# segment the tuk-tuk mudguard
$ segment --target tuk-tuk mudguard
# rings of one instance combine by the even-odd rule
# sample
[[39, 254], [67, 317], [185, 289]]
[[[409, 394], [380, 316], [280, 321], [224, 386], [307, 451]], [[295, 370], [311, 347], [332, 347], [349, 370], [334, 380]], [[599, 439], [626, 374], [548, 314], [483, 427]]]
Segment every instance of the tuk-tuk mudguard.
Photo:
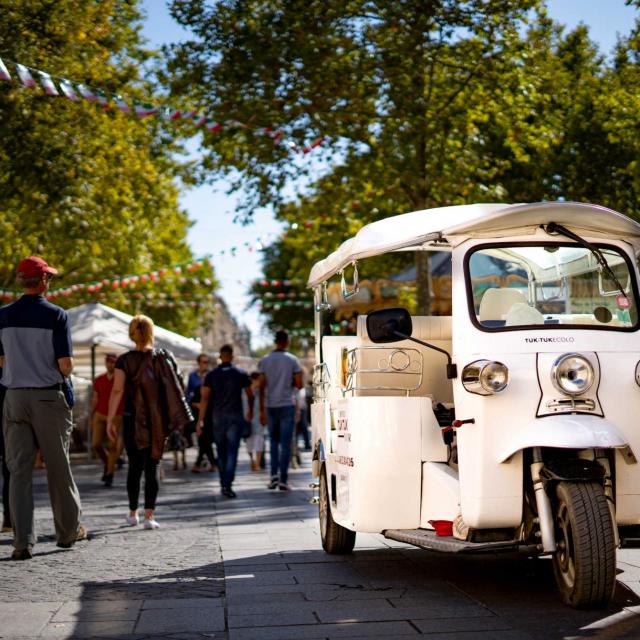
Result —
[[504, 463], [515, 453], [521, 450], [532, 447], [546, 447], [576, 449], [601, 448], [620, 448], [628, 445], [627, 439], [611, 422], [597, 416], [577, 414], [564, 414], [535, 419], [519, 427], [505, 432], [502, 440], [498, 446], [497, 458], [499, 463]]

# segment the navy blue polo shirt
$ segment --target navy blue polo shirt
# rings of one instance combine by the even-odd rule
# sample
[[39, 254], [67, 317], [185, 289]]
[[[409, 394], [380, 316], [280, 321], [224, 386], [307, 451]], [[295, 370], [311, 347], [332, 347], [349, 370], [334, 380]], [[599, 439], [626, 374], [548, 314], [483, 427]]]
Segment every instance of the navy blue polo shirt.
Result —
[[6, 388], [33, 387], [48, 387], [64, 381], [58, 367], [58, 359], [73, 356], [70, 331], [66, 312], [39, 295], [26, 294], [11, 304], [0, 308], [0, 353], [4, 358], [1, 382]]
[[242, 416], [243, 412], [242, 399], [242, 390], [251, 385], [251, 379], [245, 371], [236, 367], [230, 363], [222, 363], [207, 374], [203, 385], [211, 390], [209, 402], [207, 409], [207, 417], [238, 415]]

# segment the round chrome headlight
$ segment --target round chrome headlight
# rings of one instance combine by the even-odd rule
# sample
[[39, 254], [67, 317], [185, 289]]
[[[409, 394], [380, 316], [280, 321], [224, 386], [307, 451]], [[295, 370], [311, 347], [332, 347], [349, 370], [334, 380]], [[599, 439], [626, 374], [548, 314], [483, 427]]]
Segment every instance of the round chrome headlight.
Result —
[[551, 376], [552, 383], [560, 392], [572, 396], [576, 396], [587, 392], [594, 383], [595, 377], [593, 366], [589, 360], [580, 354], [570, 353], [561, 356], [557, 358], [552, 367]]
[[481, 395], [489, 395], [503, 391], [507, 387], [509, 379], [507, 367], [502, 363], [494, 361], [484, 360], [479, 360], [465, 366], [462, 372], [462, 383], [467, 391]]

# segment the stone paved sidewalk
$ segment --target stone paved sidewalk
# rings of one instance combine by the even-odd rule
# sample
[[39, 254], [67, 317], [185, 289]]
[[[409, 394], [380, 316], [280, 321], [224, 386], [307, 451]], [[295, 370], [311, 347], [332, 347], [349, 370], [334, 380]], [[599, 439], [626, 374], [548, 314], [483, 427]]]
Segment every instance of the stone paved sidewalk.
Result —
[[162, 527], [158, 532], [126, 527], [123, 519], [127, 509], [122, 472], [110, 491], [101, 487], [98, 466], [79, 462], [74, 465], [92, 538], [69, 551], [56, 549], [43, 472], [36, 472], [37, 516], [41, 539], [32, 562], [8, 562], [11, 549], [9, 536], [0, 537], [0, 638], [123, 638], [225, 638], [232, 640], [343, 638], [390, 638], [425, 635], [432, 640], [488, 639], [640, 638], [640, 551], [622, 551], [619, 555], [619, 583], [615, 603], [607, 611], [577, 612], [560, 605], [554, 593], [550, 562], [504, 557], [454, 557], [431, 554], [372, 535], [359, 535], [354, 555], [329, 557], [321, 551], [315, 506], [309, 504], [308, 461], [292, 475], [293, 492], [267, 491], [265, 473], [251, 473], [243, 452], [237, 484], [238, 499], [226, 500], [219, 497], [215, 475], [173, 471], [167, 458], [157, 514]]

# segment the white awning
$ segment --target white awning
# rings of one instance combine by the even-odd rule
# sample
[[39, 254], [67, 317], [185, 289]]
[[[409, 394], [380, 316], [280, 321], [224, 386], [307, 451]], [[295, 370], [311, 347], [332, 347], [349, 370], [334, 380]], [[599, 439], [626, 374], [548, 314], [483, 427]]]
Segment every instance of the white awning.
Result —
[[[129, 324], [133, 316], [99, 303], [87, 303], [67, 310], [70, 326], [72, 342], [76, 359], [76, 370], [79, 370], [79, 375], [90, 376], [87, 369], [89, 365], [88, 354], [92, 349], [100, 355], [108, 351], [121, 352], [134, 348], [133, 342], [129, 339], [128, 332]], [[178, 361], [195, 365], [195, 359], [202, 350], [200, 342], [156, 325], [154, 329], [155, 346], [171, 351]]]
[[391, 217], [366, 225], [352, 238], [346, 241], [334, 252], [325, 259], [315, 264], [310, 273], [308, 285], [315, 286], [325, 281], [356, 260], [408, 248], [430, 248], [427, 244], [440, 240], [450, 241], [457, 237], [495, 237], [507, 232], [513, 235], [532, 233], [541, 225], [552, 221], [570, 228], [580, 234], [640, 241], [640, 224], [626, 216], [599, 205], [580, 203], [543, 202], [530, 204], [479, 204], [434, 208]]

